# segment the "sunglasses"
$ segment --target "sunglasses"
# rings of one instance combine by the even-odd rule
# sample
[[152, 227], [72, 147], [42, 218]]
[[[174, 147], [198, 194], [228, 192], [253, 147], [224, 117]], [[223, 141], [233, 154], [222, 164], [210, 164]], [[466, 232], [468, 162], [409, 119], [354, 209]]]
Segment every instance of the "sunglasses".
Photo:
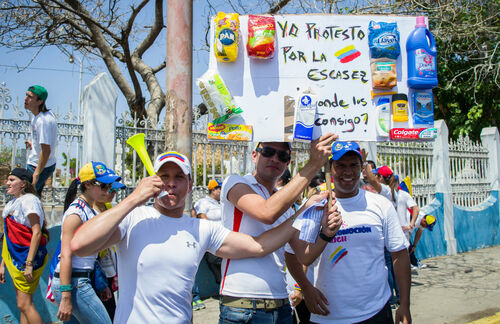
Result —
[[110, 188], [108, 192], [109, 194], [116, 193], [118, 189], [114, 188], [111, 188], [111, 190]]
[[261, 153], [261, 155], [267, 158], [269, 158], [277, 154], [279, 161], [285, 163], [289, 162], [291, 158], [291, 154], [287, 151], [279, 150], [277, 150], [271, 147], [258, 147], [255, 151]]
[[101, 189], [105, 191], [109, 191], [107, 190], [111, 189], [112, 185], [111, 183], [107, 184], [106, 183], [102, 183], [96, 180], [95, 180], [91, 182], [91, 184], [96, 186], [100, 186]]

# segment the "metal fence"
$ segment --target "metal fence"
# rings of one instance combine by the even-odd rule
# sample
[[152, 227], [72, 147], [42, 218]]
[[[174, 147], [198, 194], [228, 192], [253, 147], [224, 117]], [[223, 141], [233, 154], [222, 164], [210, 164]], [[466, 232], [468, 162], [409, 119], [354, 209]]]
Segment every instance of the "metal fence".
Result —
[[[251, 156], [255, 143], [239, 142], [220, 142], [208, 141], [204, 132], [193, 132], [193, 175], [195, 186], [193, 194], [194, 201], [206, 194], [206, 185], [212, 177], [223, 178], [232, 173], [244, 174], [253, 171]], [[488, 150], [479, 143], [473, 143], [467, 138], [449, 142], [450, 170], [454, 203], [461, 206], [475, 206], [488, 197], [491, 188], [487, 179], [488, 157]], [[432, 200], [436, 189], [431, 177], [433, 154], [433, 142], [377, 142], [377, 165], [388, 165], [402, 178], [409, 175], [412, 183], [413, 193], [419, 205], [424, 206]], [[57, 149], [58, 161], [57, 170], [44, 191], [42, 198], [45, 206], [57, 207], [62, 206], [68, 184], [81, 165], [83, 130], [82, 118], [71, 109], [64, 115], [55, 110], [55, 114], [58, 121], [58, 145]], [[151, 156], [155, 156], [165, 150], [165, 132], [161, 124], [155, 128], [146, 127], [128, 114], [117, 117], [114, 142], [116, 155], [115, 170], [123, 177], [123, 181], [128, 185], [128, 189], [120, 194], [118, 199], [122, 198], [133, 189], [139, 180], [146, 175], [146, 170], [131, 147], [125, 143], [126, 139], [137, 133], [143, 132], [146, 136], [146, 146]], [[20, 106], [18, 98], [14, 104], [6, 84], [2, 83], [0, 89], [0, 171], [3, 175], [16, 165], [25, 166], [26, 154], [24, 142], [30, 135], [30, 117], [28, 112]], [[295, 175], [308, 159], [309, 145], [295, 142], [290, 170]], [[6, 204], [7, 199], [5, 185], [0, 190], [0, 205]], [[200, 115], [195, 115], [193, 120], [200, 120]]]
[[481, 143], [472, 141], [467, 137], [462, 137], [454, 141], [450, 139], [449, 144], [450, 170], [451, 178], [451, 182], [453, 198], [453, 203], [460, 206], [471, 207], [479, 204], [489, 196], [490, 190], [490, 183], [488, 179], [488, 149], [482, 146]]
[[435, 191], [435, 186], [431, 180], [431, 176], [433, 152], [433, 142], [382, 142], [377, 144], [377, 153], [378, 157], [377, 166], [387, 165], [399, 176], [401, 180], [407, 176], [410, 178], [413, 191], [413, 195], [416, 201], [419, 206], [425, 206], [433, 199]]

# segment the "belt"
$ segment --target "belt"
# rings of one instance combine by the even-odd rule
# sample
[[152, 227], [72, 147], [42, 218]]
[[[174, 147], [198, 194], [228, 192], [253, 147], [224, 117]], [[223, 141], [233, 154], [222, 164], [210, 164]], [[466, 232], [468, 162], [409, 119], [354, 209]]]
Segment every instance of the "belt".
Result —
[[[93, 271], [89, 271], [72, 271], [71, 276], [73, 278], [85, 278], [92, 279]], [[60, 278], [60, 273], [58, 272], [54, 272], [54, 277], [56, 278]]]
[[279, 308], [290, 303], [288, 298], [282, 299], [261, 299], [243, 298], [227, 296], [221, 296], [221, 304], [225, 306], [241, 308], [254, 309], [274, 309]]

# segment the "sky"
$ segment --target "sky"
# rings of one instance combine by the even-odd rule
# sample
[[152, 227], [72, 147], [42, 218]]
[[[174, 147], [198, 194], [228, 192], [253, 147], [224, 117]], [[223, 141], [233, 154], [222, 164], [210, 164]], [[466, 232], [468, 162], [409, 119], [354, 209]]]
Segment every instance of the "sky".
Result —
[[[82, 89], [98, 74], [107, 71], [103, 64], [97, 60], [84, 57], [78, 52], [64, 54], [58, 48], [53, 47], [43, 49], [28, 67], [27, 66], [39, 49], [28, 49], [20, 51], [16, 51], [0, 47], [0, 83], [5, 82], [12, 98], [11, 106], [18, 100], [20, 108], [24, 109], [23, 103], [26, 91], [30, 85], [39, 84], [47, 88], [48, 92], [47, 107], [63, 114], [68, 113], [71, 109], [73, 113], [77, 114], [80, 88], [80, 77]], [[208, 10], [205, 0], [194, 0], [193, 7], [193, 80], [202, 75], [208, 67], [208, 51], [202, 50], [205, 34], [205, 23]], [[154, 62], [161, 62], [165, 56], [165, 35], [163, 39], [156, 43], [148, 54]], [[129, 110], [125, 99], [117, 87], [118, 92], [117, 109], [117, 116]], [[193, 81], [193, 105], [200, 103], [201, 99]], [[164, 91], [165, 89], [165, 71], [157, 74]], [[231, 11], [231, 9], [220, 6], [216, 9]], [[74, 55], [73, 63], [70, 62], [69, 54]], [[9, 112], [4, 111], [4, 117], [9, 116]], [[210, 1], [216, 5], [221, 1]], [[83, 69], [80, 74], [80, 65]]]

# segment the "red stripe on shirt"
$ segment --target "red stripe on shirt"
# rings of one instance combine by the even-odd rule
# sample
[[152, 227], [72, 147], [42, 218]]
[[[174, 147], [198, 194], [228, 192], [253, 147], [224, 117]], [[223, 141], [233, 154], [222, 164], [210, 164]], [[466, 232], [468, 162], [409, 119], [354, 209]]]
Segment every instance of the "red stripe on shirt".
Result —
[[[234, 209], [233, 218], [233, 231], [235, 232], [239, 232], [240, 227], [243, 214], [243, 212], [239, 210], [239, 209], [235, 207]], [[220, 291], [222, 295], [222, 293], [224, 286], [230, 260], [231, 259], [227, 259], [223, 278]]]

